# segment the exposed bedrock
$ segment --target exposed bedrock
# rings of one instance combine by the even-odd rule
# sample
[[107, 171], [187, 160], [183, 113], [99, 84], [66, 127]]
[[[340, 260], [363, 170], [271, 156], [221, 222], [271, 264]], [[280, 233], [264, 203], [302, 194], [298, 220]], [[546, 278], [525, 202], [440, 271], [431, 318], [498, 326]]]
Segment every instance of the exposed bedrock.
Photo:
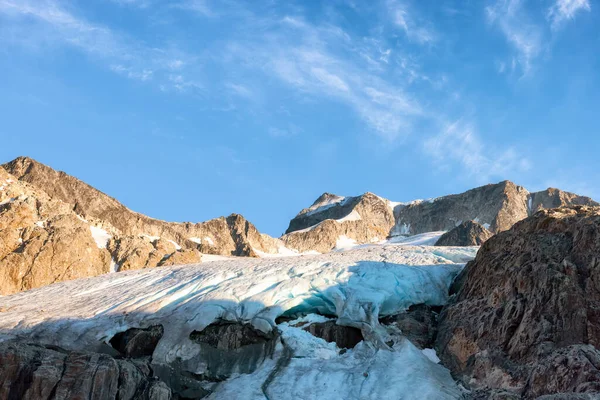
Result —
[[435, 245], [436, 246], [480, 246], [493, 235], [490, 231], [480, 224], [473, 221], [467, 221], [462, 223], [453, 229], [447, 232], [439, 238]]
[[267, 333], [260, 332], [248, 324], [234, 323], [216, 323], [210, 325], [200, 332], [194, 331], [189, 338], [200, 346], [200, 354], [198, 358], [185, 361], [182, 366], [196, 371], [201, 365], [205, 367], [204, 376], [210, 380], [223, 380], [235, 373], [250, 373], [255, 371], [265, 359], [272, 356], [279, 338], [279, 334], [277, 330]]
[[574, 207], [541, 211], [505, 232], [501, 232], [484, 243], [474, 260], [469, 262], [453, 284], [456, 294], [442, 312], [436, 346], [443, 363], [468, 387], [481, 393], [504, 391], [526, 398], [562, 394], [568, 398], [576, 398], [573, 393], [598, 395], [600, 391], [600, 268], [600, 207]]
[[0, 398], [10, 400], [80, 399], [95, 399], [102, 400], [106, 399], [167, 400], [171, 399], [171, 391], [164, 383], [153, 378], [152, 371], [146, 363], [127, 360], [118, 360], [105, 354], [82, 352], [70, 352], [14, 341], [0, 342]]

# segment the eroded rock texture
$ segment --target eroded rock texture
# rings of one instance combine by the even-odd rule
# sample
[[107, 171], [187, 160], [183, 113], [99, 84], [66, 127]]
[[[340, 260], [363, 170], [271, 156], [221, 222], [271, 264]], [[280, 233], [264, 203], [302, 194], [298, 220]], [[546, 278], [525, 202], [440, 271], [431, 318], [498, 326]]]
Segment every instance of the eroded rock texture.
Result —
[[434, 342], [437, 332], [438, 315], [441, 307], [432, 307], [424, 304], [412, 305], [405, 313], [403, 313], [384, 318], [380, 322], [385, 325], [394, 325], [416, 346], [421, 349], [433, 347]]
[[[201, 360], [193, 360], [194, 363], [202, 362], [206, 367], [205, 378], [211, 380], [220, 380], [228, 377], [235, 373], [250, 373], [255, 371], [267, 357], [272, 356], [279, 339], [279, 335], [277, 330], [267, 333], [260, 332], [248, 324], [232, 323], [218, 323], [210, 325], [200, 332], [193, 332], [189, 338], [200, 346]], [[197, 370], [194, 365], [190, 370]]]
[[171, 399], [171, 391], [164, 383], [154, 379], [147, 365], [126, 360], [118, 360], [104, 354], [80, 352], [67, 352], [29, 344], [10, 341], [0, 343], [0, 398], [10, 400], [30, 400], [61, 399], [102, 400], [106, 399], [167, 400]]
[[252, 224], [236, 213], [202, 223], [173, 223], [153, 219], [131, 211], [114, 199], [73, 177], [25, 157], [20, 157], [0, 167], [0, 295], [6, 295], [66, 280], [89, 277], [111, 272], [200, 262], [202, 253], [232, 256], [257, 256], [257, 252], [276, 253], [282, 245], [281, 241], [260, 233]]
[[342, 235], [359, 243], [368, 243], [385, 239], [394, 225], [393, 209], [389, 201], [370, 193], [355, 197], [342, 198], [325, 192], [310, 208], [302, 210], [290, 223], [285, 235], [281, 238], [287, 246], [302, 252], [312, 250], [320, 252], [327, 252], [336, 247], [337, 242]]
[[572, 393], [593, 393], [597, 395], [600, 391], [600, 231], [600, 207], [574, 207], [542, 211], [486, 241], [473, 261], [468, 264], [455, 282], [456, 295], [441, 314], [437, 344], [438, 353], [446, 366], [467, 385], [476, 390], [503, 390], [527, 398], [564, 393], [567, 397]]
[[438, 246], [479, 246], [494, 235], [491, 232], [479, 223], [472, 221], [465, 221], [440, 237], [435, 245]]

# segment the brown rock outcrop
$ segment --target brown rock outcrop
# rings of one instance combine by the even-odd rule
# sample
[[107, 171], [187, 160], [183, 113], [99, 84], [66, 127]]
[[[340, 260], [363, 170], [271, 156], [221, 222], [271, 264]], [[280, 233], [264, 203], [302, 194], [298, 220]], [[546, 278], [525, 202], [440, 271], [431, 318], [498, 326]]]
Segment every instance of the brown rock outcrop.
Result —
[[262, 234], [242, 216], [235, 214], [196, 224], [186, 223], [172, 223], [153, 219], [131, 211], [114, 199], [73, 177], [25, 157], [20, 157], [0, 167], [0, 296], [65, 280], [88, 277], [110, 272], [180, 264], [197, 263], [201, 261], [201, 252], [229, 256], [256, 256], [260, 253], [276, 253], [283, 244], [280, 240]]
[[435, 245], [438, 246], [479, 246], [494, 235], [491, 232], [481, 225], [473, 221], [467, 221], [462, 223], [439, 238]]
[[474, 261], [469, 262], [455, 282], [456, 294], [441, 314], [437, 342], [438, 353], [446, 366], [467, 385], [476, 390], [504, 390], [525, 398], [564, 393], [600, 393], [600, 243], [600, 207], [574, 207], [542, 211], [491, 238], [483, 244]]
[[393, 211], [390, 202], [371, 193], [366, 193], [361, 196], [346, 198], [337, 202], [331, 202], [342, 198], [325, 193], [309, 208], [301, 211], [291, 222], [286, 234], [281, 238], [287, 247], [303, 252], [311, 250], [322, 252], [327, 252], [335, 248], [341, 235], [360, 243], [369, 243], [385, 239], [394, 225]]
[[108, 272], [111, 258], [107, 250], [99, 248], [92, 235], [89, 225], [76, 216], [67, 205], [28, 185], [17, 181], [0, 168], [0, 294], [4, 295], [45, 285], [59, 281], [93, 276]]
[[[266, 235], [259, 234], [255, 227], [241, 216], [234, 214], [227, 218], [222, 217], [200, 223], [180, 223], [161, 221], [130, 210], [113, 198], [72, 176], [61, 171], [57, 171], [28, 157], [20, 157], [1, 166], [19, 180], [28, 183], [45, 192], [50, 196], [70, 205], [75, 213], [87, 219], [94, 218], [108, 223], [124, 236], [134, 236], [145, 235], [174, 241], [184, 248], [196, 248], [202, 252], [231, 256], [253, 256], [253, 249], [268, 253], [276, 253], [281, 242]], [[188, 239], [197, 238], [203, 241], [199, 244]], [[240, 226], [246, 226], [240, 230], [234, 229]], [[231, 220], [235, 221], [232, 226]]]
[[[540, 192], [530, 193], [524, 188], [508, 181], [498, 183], [482, 186], [460, 194], [450, 195], [430, 200], [419, 200], [408, 203], [394, 203], [370, 193], [355, 197], [343, 197], [327, 193], [321, 196], [308, 208], [302, 210], [290, 223], [285, 235], [281, 238], [288, 247], [301, 251], [315, 250], [321, 252], [331, 251], [342, 234], [360, 244], [381, 240], [391, 236], [402, 236], [441, 231], [451, 231], [467, 221], [474, 221], [494, 234], [508, 229], [515, 223], [531, 215], [541, 209], [577, 205], [599, 206], [600, 204], [589, 198], [551, 188]], [[462, 238], [466, 245], [484, 241], [489, 235], [481, 232], [481, 240]]]

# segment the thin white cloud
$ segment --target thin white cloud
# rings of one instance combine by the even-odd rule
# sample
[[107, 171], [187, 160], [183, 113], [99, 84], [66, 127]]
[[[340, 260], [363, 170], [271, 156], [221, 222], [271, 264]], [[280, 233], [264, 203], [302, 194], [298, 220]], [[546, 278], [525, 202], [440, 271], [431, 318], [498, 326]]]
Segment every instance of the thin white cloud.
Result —
[[497, 0], [494, 5], [490, 6], [485, 9], [487, 18], [490, 24], [498, 27], [516, 53], [512, 63], [520, 66], [524, 76], [529, 74], [532, 70], [534, 61], [542, 52], [543, 36], [541, 28], [537, 25], [531, 22], [523, 10], [521, 0]]
[[436, 36], [431, 28], [427, 26], [423, 20], [415, 18], [412, 10], [405, 1], [393, 0], [388, 2], [388, 10], [394, 24], [401, 29], [409, 40], [422, 44], [426, 44], [434, 42], [436, 40]]
[[253, 99], [254, 95], [251, 89], [244, 85], [228, 82], [223, 85], [232, 93], [238, 96], [249, 99]]
[[207, 17], [212, 17], [216, 16], [215, 11], [208, 5], [208, 1], [204, 0], [183, 0], [172, 5], [173, 8], [177, 8], [182, 10], [194, 12], [195, 13]]
[[550, 22], [553, 29], [557, 29], [566, 22], [575, 18], [575, 15], [581, 11], [591, 11], [591, 6], [589, 0], [558, 0], [548, 9], [547, 17]]
[[286, 17], [274, 24], [274, 29], [255, 37], [250, 37], [245, 41], [230, 43], [228, 48], [232, 63], [260, 69], [269, 77], [275, 77], [288, 86], [305, 95], [309, 95], [315, 99], [334, 99], [352, 108], [358, 117], [364, 121], [369, 128], [385, 140], [392, 141], [410, 135], [414, 119], [422, 117], [423, 112], [419, 102], [405, 91], [401, 86], [381, 77], [379, 68], [373, 68], [373, 64], [364, 58], [368, 44], [373, 54], [382, 53], [388, 58], [391, 52], [386, 50], [381, 51], [382, 45], [376, 41], [360, 41], [361, 47], [355, 45], [356, 41], [338, 27], [328, 25], [320, 26], [311, 24], [299, 18]]
[[162, 81], [161, 85], [166, 88], [170, 84], [180, 91], [183, 87], [200, 86], [196, 83], [193, 84], [179, 72], [180, 80], [172, 80], [170, 71], [179, 70], [188, 63], [184, 60], [190, 57], [174, 49], [163, 49], [147, 46], [143, 43], [125, 35], [116, 32], [105, 26], [91, 22], [71, 12], [61, 2], [54, 0], [0, 0], [0, 16], [4, 16], [4, 22], [11, 25], [20, 32], [19, 38], [15, 37], [19, 45], [28, 40], [34, 43], [53, 41], [59, 45], [73, 46], [91, 57], [104, 63], [108, 69], [126, 78], [143, 81]]
[[511, 148], [503, 150], [491, 149], [484, 145], [473, 124], [460, 120], [445, 125], [440, 133], [428, 139], [424, 144], [424, 152], [432, 157], [434, 162], [442, 169], [450, 169], [452, 165], [459, 164], [470, 175], [482, 183], [498, 177], [502, 178], [515, 171], [527, 171], [530, 167], [530, 161]]
[[301, 129], [295, 125], [291, 124], [286, 128], [269, 127], [268, 133], [270, 137], [277, 138], [289, 138], [297, 135], [301, 133], [303, 129]]

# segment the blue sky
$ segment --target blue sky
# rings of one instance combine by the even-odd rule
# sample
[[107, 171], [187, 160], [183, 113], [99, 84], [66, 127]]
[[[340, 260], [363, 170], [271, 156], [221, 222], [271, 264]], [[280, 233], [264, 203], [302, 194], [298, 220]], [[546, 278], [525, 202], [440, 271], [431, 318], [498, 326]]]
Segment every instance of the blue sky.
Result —
[[128, 207], [157, 218], [179, 221], [200, 221], [235, 212], [243, 214], [262, 231], [277, 236], [284, 231], [290, 218], [325, 191], [348, 196], [370, 191], [398, 202], [438, 196], [507, 178], [536, 191], [552, 186], [600, 198], [600, 123], [600, 16], [597, 3], [587, 0], [410, 1], [406, 0], [359, 1], [115, 0], [66, 1], [54, 0], [0, 0], [0, 161], [26, 155], [74, 175], [122, 201]]

